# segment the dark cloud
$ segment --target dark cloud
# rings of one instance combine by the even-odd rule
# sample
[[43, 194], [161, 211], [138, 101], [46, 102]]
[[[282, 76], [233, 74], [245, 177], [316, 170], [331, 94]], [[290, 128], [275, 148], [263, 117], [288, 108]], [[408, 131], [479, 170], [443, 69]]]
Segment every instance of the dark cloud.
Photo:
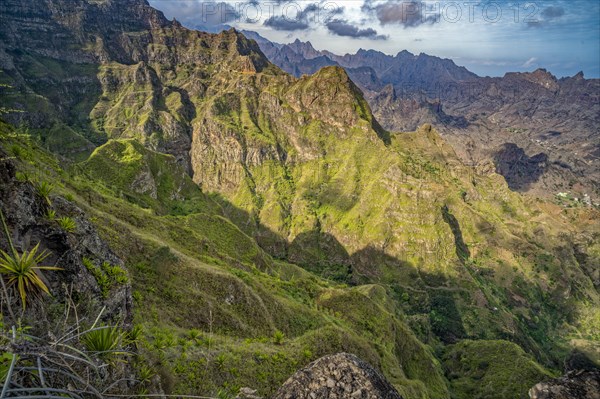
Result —
[[215, 26], [221, 25], [235, 20], [240, 17], [237, 11], [231, 4], [225, 2], [205, 1], [186, 1], [184, 2], [161, 2], [160, 8], [169, 18], [175, 18], [185, 25], [190, 27]]
[[533, 28], [537, 28], [545, 26], [553, 20], [557, 19], [565, 15], [565, 11], [564, 8], [557, 6], [551, 6], [545, 8], [541, 13], [542, 19], [535, 20], [531, 21], [527, 21], [527, 26]]
[[[310, 25], [311, 15], [314, 20], [320, 11], [319, 5], [314, 3], [307, 6], [303, 9], [300, 9], [298, 3], [293, 3], [294, 5], [289, 8], [280, 15], [275, 15], [268, 18], [263, 24], [276, 30], [287, 31], [294, 31], [307, 29]], [[293, 17], [289, 14], [295, 9], [297, 14]], [[290, 0], [281, 0], [280, 3], [290, 2]]]
[[328, 20], [338, 15], [344, 14], [345, 8], [331, 2], [326, 2], [328, 3], [323, 4], [322, 8], [320, 9], [321, 17], [324, 17], [324, 20]]
[[377, 40], [384, 40], [388, 38], [383, 35], [378, 35], [377, 31], [371, 28], [361, 29], [349, 23], [345, 20], [339, 19], [334, 19], [327, 22], [326, 25], [329, 31], [339, 36], [342, 36], [356, 38], [367, 38]]
[[439, 21], [439, 16], [433, 15], [426, 16], [427, 7], [425, 2], [412, 0], [406, 1], [398, 1], [390, 0], [385, 3], [374, 5], [372, 0], [366, 0], [362, 7], [363, 11], [369, 11], [374, 14], [382, 25], [393, 24], [401, 25], [405, 27], [414, 27], [428, 23], [432, 24]]
[[303, 21], [289, 19], [283, 16], [273, 16], [264, 21], [264, 25], [272, 28], [276, 30], [289, 31], [303, 30], [309, 27], [308, 23]]
[[558, 18], [564, 15], [566, 11], [561, 7], [552, 6], [545, 8], [542, 12], [542, 16], [546, 19], [551, 19]]

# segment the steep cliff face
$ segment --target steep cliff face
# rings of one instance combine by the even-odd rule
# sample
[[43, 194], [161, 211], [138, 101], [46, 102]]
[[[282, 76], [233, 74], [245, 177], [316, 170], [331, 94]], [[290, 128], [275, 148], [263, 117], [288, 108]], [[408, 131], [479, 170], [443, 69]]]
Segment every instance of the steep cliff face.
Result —
[[78, 0], [73, 1], [61, 0], [38, 0], [31, 2], [19, 0], [6, 0], [0, 7], [3, 18], [2, 36], [4, 51], [11, 51], [17, 49], [67, 61], [82, 62], [117, 60], [124, 63], [136, 57], [129, 47], [134, 33], [167, 27], [171, 24], [160, 12], [150, 7], [146, 0], [102, 0], [98, 1]]
[[257, 46], [236, 32], [229, 32], [216, 36], [185, 29], [177, 23], [167, 21], [162, 14], [143, 1], [64, 2], [39, 0], [35, 2], [14, 1], [2, 3], [3, 24], [0, 33], [2, 43], [0, 50], [3, 72], [0, 79], [11, 88], [4, 88], [7, 108], [28, 112], [11, 112], [6, 117], [9, 121], [26, 124], [32, 128], [46, 128], [63, 123], [76, 128], [63, 141], [77, 140], [81, 143], [75, 152], [90, 150], [90, 142], [101, 143], [108, 138], [139, 138], [151, 147], [175, 155], [185, 165], [192, 137], [192, 122], [196, 115], [197, 102], [204, 96], [210, 81], [223, 81], [230, 74], [252, 74], [271, 68]]

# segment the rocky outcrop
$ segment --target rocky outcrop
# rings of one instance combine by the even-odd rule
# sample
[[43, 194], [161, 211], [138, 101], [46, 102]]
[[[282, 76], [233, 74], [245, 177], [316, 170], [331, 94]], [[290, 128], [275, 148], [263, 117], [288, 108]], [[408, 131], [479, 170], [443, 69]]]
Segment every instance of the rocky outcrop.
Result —
[[[16, 167], [0, 147], [0, 207], [5, 217], [13, 244], [19, 252], [30, 250], [39, 243], [41, 251], [46, 251], [50, 254], [43, 264], [58, 267], [62, 270], [44, 272], [42, 277], [47, 283], [51, 296], [45, 296], [41, 306], [31, 306], [27, 308], [26, 317], [36, 321], [35, 326], [43, 329], [56, 324], [57, 312], [49, 312], [50, 308], [57, 305], [67, 306], [68, 301], [76, 301], [81, 308], [79, 316], [93, 321], [102, 311], [102, 320], [113, 322], [121, 321], [126, 325], [132, 321], [132, 305], [131, 286], [127, 283], [116, 283], [109, 286], [101, 286], [93, 272], [102, 273], [102, 264], [123, 269], [123, 261], [116, 256], [99, 236], [96, 230], [86, 217], [83, 211], [72, 203], [59, 196], [52, 196], [51, 205], [44, 199], [40, 197], [31, 183], [19, 181], [16, 177]], [[49, 210], [55, 211], [57, 217], [69, 217], [75, 222], [76, 228], [72, 231], [66, 231], [54, 220], [48, 217]], [[7, 239], [3, 231], [0, 235], [0, 249], [8, 250]], [[14, 308], [19, 306], [16, 302], [10, 306]], [[57, 316], [62, 318], [62, 311]]]
[[273, 399], [399, 399], [403, 399], [392, 385], [387, 382], [383, 376], [371, 366], [354, 355], [342, 353], [321, 358], [295, 374], [278, 390]]
[[570, 372], [564, 376], [550, 381], [537, 384], [528, 392], [531, 399], [600, 399], [600, 370], [590, 371], [582, 371], [574, 371]]

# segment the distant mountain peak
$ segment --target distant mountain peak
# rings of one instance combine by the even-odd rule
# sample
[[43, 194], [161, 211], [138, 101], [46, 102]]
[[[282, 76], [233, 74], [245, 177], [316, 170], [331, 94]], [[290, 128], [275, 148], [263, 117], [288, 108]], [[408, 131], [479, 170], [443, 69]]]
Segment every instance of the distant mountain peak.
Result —
[[521, 77], [528, 81], [539, 85], [547, 89], [555, 91], [559, 89], [558, 79], [552, 74], [543, 68], [539, 68], [532, 72], [516, 73], [516, 75]]
[[403, 55], [415, 56], [414, 55], [414, 54], [410, 52], [405, 49], [397, 53], [397, 57]]

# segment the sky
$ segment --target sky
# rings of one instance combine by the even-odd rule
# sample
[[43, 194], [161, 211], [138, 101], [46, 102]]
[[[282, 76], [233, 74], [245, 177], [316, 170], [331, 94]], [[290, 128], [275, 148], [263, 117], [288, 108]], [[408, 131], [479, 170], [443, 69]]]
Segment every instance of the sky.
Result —
[[582, 70], [586, 77], [600, 78], [600, 0], [540, 0], [531, 2], [502, 0], [457, 1], [441, 0], [229, 0], [149, 0], [150, 4], [164, 12], [168, 18], [175, 18], [189, 28], [212, 30], [224, 24], [256, 32], [274, 42], [288, 43], [298, 39], [311, 42], [316, 49], [331, 51], [338, 54], [354, 53], [360, 49], [374, 49], [393, 55], [403, 50], [448, 58], [482, 76], [503, 76], [506, 72], [530, 71], [543, 67], [559, 77], [572, 76]]

